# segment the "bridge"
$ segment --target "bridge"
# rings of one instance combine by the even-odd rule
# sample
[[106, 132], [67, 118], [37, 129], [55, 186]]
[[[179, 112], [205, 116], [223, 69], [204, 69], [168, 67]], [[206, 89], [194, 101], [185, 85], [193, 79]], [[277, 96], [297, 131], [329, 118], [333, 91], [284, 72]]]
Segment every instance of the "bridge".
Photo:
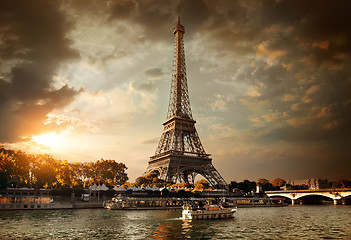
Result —
[[292, 201], [292, 205], [294, 205], [296, 200], [300, 200], [300, 204], [302, 204], [303, 200], [303, 198], [310, 197], [318, 197], [332, 199], [335, 205], [341, 204], [345, 205], [347, 201], [351, 199], [351, 188], [341, 188], [337, 189], [327, 189], [305, 190], [289, 190], [271, 191], [267, 191], [265, 192], [268, 197], [284, 197], [289, 199]]

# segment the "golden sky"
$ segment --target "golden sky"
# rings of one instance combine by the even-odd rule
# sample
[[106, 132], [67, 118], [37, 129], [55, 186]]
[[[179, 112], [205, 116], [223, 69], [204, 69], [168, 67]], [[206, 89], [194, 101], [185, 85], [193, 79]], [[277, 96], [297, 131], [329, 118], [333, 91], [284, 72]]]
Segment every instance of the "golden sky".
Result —
[[144, 172], [149, 157], [153, 155], [161, 135], [168, 105], [173, 62], [173, 28], [176, 24], [179, 7], [182, 23], [185, 27], [185, 50], [190, 101], [197, 130], [207, 153], [212, 154], [214, 165], [227, 181], [248, 179], [255, 180], [264, 177], [272, 180], [277, 177], [287, 179], [351, 177], [351, 163], [349, 153], [351, 146], [351, 27], [351, 1], [224, 0], [220, 1], [192, 0], [183, 1], [171, 0], [71, 0], [55, 1], [33, 0], [29, 1], [1, 0], [0, 5], [0, 145], [35, 153], [48, 153], [59, 159], [71, 162], [110, 159], [126, 163], [131, 181]]

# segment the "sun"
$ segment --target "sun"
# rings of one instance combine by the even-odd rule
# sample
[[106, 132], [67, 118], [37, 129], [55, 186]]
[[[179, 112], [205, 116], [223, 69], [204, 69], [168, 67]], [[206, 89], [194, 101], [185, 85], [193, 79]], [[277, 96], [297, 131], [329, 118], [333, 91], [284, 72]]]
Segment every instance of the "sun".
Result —
[[55, 132], [51, 132], [49, 133], [36, 136], [33, 136], [32, 139], [38, 144], [43, 145], [47, 147], [53, 148], [58, 146], [58, 145], [62, 144], [62, 137], [55, 133]]

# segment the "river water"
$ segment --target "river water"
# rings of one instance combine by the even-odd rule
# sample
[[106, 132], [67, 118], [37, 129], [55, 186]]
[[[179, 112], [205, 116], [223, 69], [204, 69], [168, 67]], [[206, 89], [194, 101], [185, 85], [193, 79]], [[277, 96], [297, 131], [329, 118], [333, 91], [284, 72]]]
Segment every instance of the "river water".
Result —
[[351, 206], [313, 205], [304, 205], [300, 206], [249, 208], [239, 208], [233, 219], [213, 220], [180, 220], [181, 210], [115, 210], [95, 209], [18, 211], [0, 212], [0, 239], [125, 239], [351, 239]]

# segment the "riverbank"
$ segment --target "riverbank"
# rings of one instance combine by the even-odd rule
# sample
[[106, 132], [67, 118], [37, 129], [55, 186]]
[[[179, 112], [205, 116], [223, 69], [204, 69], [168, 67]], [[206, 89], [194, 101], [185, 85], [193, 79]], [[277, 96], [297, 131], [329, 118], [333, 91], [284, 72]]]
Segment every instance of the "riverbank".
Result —
[[[43, 197], [34, 196], [21, 197], [8, 197], [6, 202], [2, 201], [0, 204], [0, 211], [19, 210], [39, 210], [72, 209], [85, 209], [102, 208], [111, 201], [95, 202], [71, 201], [68, 199], [47, 196]], [[187, 198], [176, 198], [172, 197], [156, 198], [149, 198], [131, 197], [129, 198], [125, 198], [124, 203], [119, 209], [130, 210], [153, 210], [180, 209], [182, 208], [184, 201], [191, 200]], [[282, 207], [287, 205], [282, 199], [276, 198], [228, 198], [232, 203], [240, 208], [263, 207]], [[201, 198], [204, 200], [212, 201], [217, 200], [214, 198]]]
[[[62, 191], [60, 195], [55, 195], [47, 189], [27, 189], [23, 188], [19, 189], [11, 188], [0, 190], [0, 211], [16, 210], [69, 209], [79, 209], [102, 208], [111, 201], [112, 197], [98, 192], [92, 192], [88, 194], [78, 194], [74, 192], [68, 194]], [[132, 209], [136, 210], [151, 209], [178, 209], [182, 207], [184, 201], [191, 200], [193, 197], [178, 195], [180, 196], [168, 196], [172, 194], [174, 195], [177, 193], [168, 193], [168, 194], [157, 196], [133, 196], [133, 194], [129, 194], [121, 195], [126, 201], [120, 209]], [[268, 207], [285, 206], [284, 199], [280, 198], [254, 197], [222, 196], [218, 195], [218, 197], [214, 191], [210, 197], [208, 192], [204, 195], [200, 195], [195, 198], [211, 201], [216, 201], [220, 198], [224, 197], [229, 200], [233, 204], [239, 207]]]

